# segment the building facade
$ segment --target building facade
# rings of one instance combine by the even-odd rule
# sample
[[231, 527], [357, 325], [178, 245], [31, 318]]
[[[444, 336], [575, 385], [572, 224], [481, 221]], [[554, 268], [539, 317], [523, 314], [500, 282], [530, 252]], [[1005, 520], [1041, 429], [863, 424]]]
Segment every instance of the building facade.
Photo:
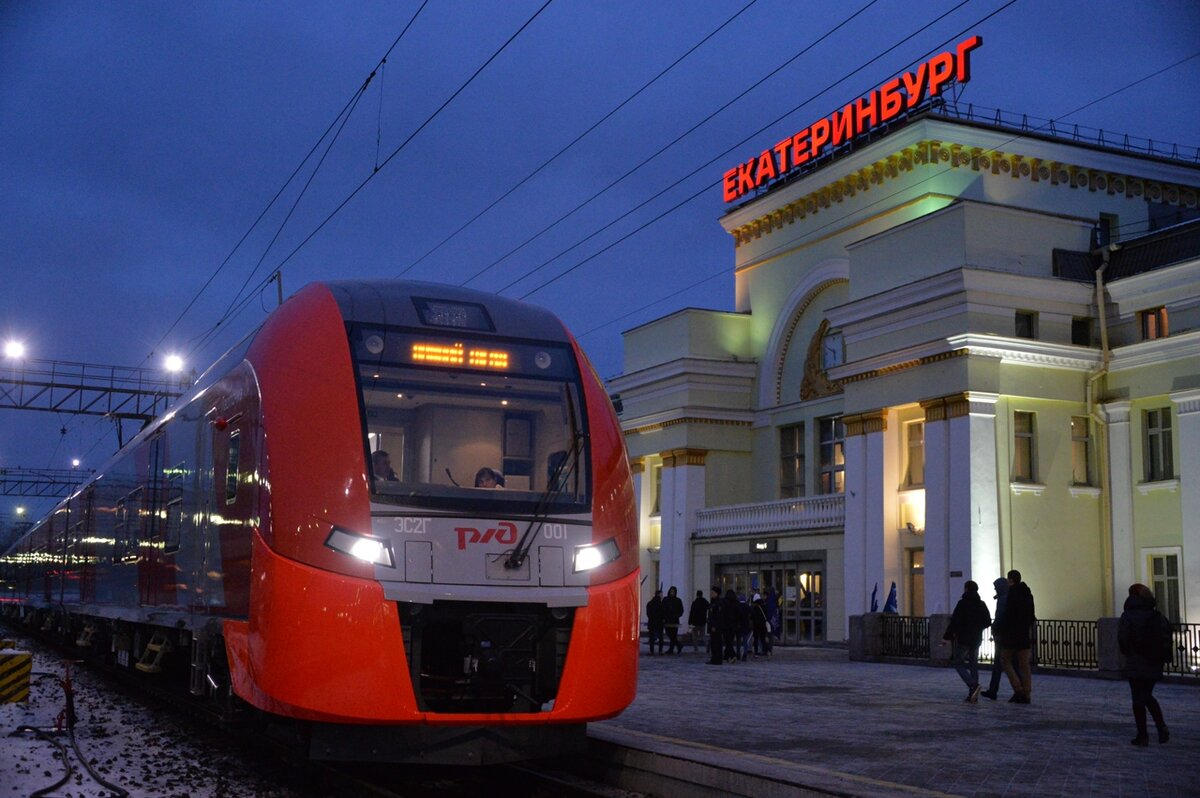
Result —
[[721, 223], [734, 242], [735, 312], [685, 309], [626, 332], [624, 373], [608, 385], [621, 398], [621, 417], [637, 482], [647, 599], [656, 584], [690, 595], [713, 584], [743, 592], [773, 588], [783, 606], [783, 642], [845, 639], [849, 616], [882, 607], [894, 583], [900, 614], [949, 613], [968, 578], [986, 586], [1010, 568], [1022, 570], [1043, 618], [1092, 619], [1118, 612], [1128, 583], [1148, 583], [1174, 619], [1200, 623], [1200, 226], [1196, 223], [1199, 163], [926, 112], [871, 140], [855, 142], [724, 214]]

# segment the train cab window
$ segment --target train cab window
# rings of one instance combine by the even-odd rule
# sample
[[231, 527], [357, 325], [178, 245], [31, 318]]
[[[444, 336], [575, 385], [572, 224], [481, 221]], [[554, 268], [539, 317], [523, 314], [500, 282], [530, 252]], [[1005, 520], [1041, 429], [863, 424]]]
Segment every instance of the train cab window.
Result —
[[240, 430], [233, 430], [230, 434], [227, 454], [225, 484], [225, 505], [233, 504], [236, 500], [239, 481], [239, 463], [241, 443]]
[[374, 501], [442, 507], [464, 506], [478, 512], [496, 506], [516, 510], [548, 502], [563, 511], [588, 502], [588, 483], [584, 413], [573, 352], [561, 344], [502, 343], [393, 330], [357, 329], [351, 331], [364, 417], [364, 441]]

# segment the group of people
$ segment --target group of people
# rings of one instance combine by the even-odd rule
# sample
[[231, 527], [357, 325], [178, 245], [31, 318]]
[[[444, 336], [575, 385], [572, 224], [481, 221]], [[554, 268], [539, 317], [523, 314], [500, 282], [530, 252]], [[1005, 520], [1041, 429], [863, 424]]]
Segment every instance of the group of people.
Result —
[[[980, 695], [997, 701], [1001, 672], [1007, 675], [1014, 692], [1009, 703], [1030, 704], [1032, 695], [1031, 664], [1032, 630], [1036, 619], [1033, 595], [1017, 570], [1010, 570], [1006, 577], [995, 580], [996, 616], [993, 622], [989, 609], [980, 597], [978, 584], [970, 579], [965, 583], [963, 596], [957, 604], [942, 640], [953, 644], [951, 662], [968, 688], [967, 702], [975, 703]], [[984, 631], [991, 627], [999, 657], [993, 668], [989, 688], [984, 691], [978, 680], [978, 655]]]
[[[951, 662], [968, 689], [967, 702], [975, 703], [980, 695], [997, 701], [1002, 670], [1007, 676], [1014, 692], [1009, 703], [1030, 704], [1032, 691], [1031, 672], [1031, 652], [1035, 613], [1033, 594], [1017, 570], [1010, 570], [1005, 578], [995, 580], [996, 618], [992, 619], [989, 609], [980, 597], [977, 583], [969, 580], [965, 583], [963, 596], [957, 603], [943, 639], [953, 645]], [[1153, 696], [1154, 685], [1162, 678], [1164, 665], [1172, 659], [1172, 631], [1169, 623], [1157, 609], [1155, 596], [1146, 585], [1135, 584], [1130, 586], [1118, 627], [1118, 645], [1125, 658], [1124, 674], [1130, 686], [1133, 712], [1137, 733], [1131, 744], [1144, 747], [1148, 745], [1147, 711], [1153, 719], [1160, 743], [1167, 743], [1169, 734], [1160, 705]], [[978, 656], [984, 631], [990, 627], [999, 654], [998, 665], [993, 665], [989, 687], [984, 691], [979, 681]]]
[[[719, 587], [712, 587], [710, 601], [699, 589], [689, 609], [687, 619], [694, 651], [704, 644], [710, 655], [709, 664], [730, 663], [747, 660], [752, 654], [756, 657], [771, 656], [773, 645], [773, 635], [778, 633], [778, 619], [771, 620], [777, 613], [770, 592], [766, 598], [755, 592], [749, 601], [731, 589], [722, 594]], [[682, 654], [683, 647], [678, 635], [684, 612], [676, 587], [672, 586], [664, 598], [658, 589], [647, 605], [650, 654]]]

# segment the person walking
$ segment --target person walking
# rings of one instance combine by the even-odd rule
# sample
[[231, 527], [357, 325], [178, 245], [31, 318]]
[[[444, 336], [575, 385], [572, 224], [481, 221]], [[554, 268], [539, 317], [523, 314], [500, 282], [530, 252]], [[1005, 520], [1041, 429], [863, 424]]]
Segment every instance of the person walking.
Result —
[[755, 592], [750, 610], [753, 639], [753, 649], [755, 657], [764, 656], [770, 656], [771, 652], [770, 635], [770, 627], [764, 601], [760, 594]]
[[655, 646], [657, 642], [658, 653], [662, 653], [664, 626], [663, 601], [661, 589], [657, 589], [646, 607], [649, 632], [649, 649], [651, 655], [655, 654]]
[[1002, 643], [1002, 659], [1004, 670], [1014, 690], [1010, 703], [1031, 704], [1031, 631], [1036, 620], [1034, 600], [1031, 590], [1021, 579], [1021, 573], [1014, 569], [1006, 573], [1009, 590], [1005, 610], [999, 629]]
[[1136, 583], [1130, 586], [1118, 627], [1118, 645], [1126, 660], [1123, 672], [1130, 686], [1133, 712], [1137, 733], [1130, 743], [1143, 748], [1149, 743], [1146, 715], [1148, 709], [1155, 723], [1160, 745], [1169, 741], [1169, 734], [1160, 705], [1153, 695], [1154, 686], [1163, 676], [1163, 666], [1173, 656], [1170, 624], [1156, 608], [1156, 599], [1148, 587]]
[[967, 703], [975, 703], [982, 689], [978, 679], [978, 654], [982, 639], [982, 632], [992, 624], [991, 615], [985, 603], [979, 598], [977, 582], [968, 579], [964, 585], [964, 593], [957, 603], [943, 639], [953, 643], [952, 658], [953, 666], [968, 688]]
[[728, 589], [723, 597], [721, 615], [722, 626], [721, 633], [724, 644], [723, 649], [723, 658], [726, 663], [737, 663], [740, 658], [738, 651], [740, 640], [740, 608], [736, 593], [732, 589]]
[[714, 586], [711, 590], [711, 599], [708, 611], [707, 626], [709, 637], [710, 658], [708, 664], [717, 665], [722, 664], [724, 639], [723, 632], [725, 624], [724, 613], [724, 607], [719, 587]]
[[981, 692], [982, 696], [993, 701], [997, 700], [1000, 682], [1003, 671], [1000, 634], [998, 629], [1006, 606], [1009, 587], [1007, 578], [1001, 577], [993, 581], [996, 603], [996, 612], [992, 627], [992, 636], [994, 644], [990, 681], [988, 689]]
[[682, 601], [678, 596], [677, 588], [673, 586], [669, 588], [667, 596], [663, 599], [662, 608], [665, 629], [667, 634], [668, 646], [667, 654], [682, 654], [682, 646], [678, 638], [678, 631], [684, 610]]
[[709, 602], [704, 598], [702, 590], [697, 590], [695, 598], [691, 604], [689, 611], [688, 620], [693, 646], [693, 652], [698, 651], [700, 646], [705, 644], [705, 635], [709, 606]]

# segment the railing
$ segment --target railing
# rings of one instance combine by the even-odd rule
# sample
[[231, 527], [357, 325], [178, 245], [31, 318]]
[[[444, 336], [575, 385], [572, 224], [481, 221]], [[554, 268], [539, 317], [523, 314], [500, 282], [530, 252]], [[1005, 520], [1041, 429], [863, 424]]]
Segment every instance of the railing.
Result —
[[881, 617], [882, 623], [883, 649], [883, 656], [928, 658], [930, 654], [929, 621], [928, 617], [903, 616], [886, 614]]
[[1096, 642], [1098, 625], [1096, 621], [1060, 620], [1038, 619], [1033, 647], [1033, 663], [1042, 667], [1097, 669], [1099, 665]]
[[988, 124], [1009, 129], [1040, 134], [1074, 142], [1080, 142], [1145, 155], [1193, 163], [1200, 162], [1200, 148], [1132, 136], [1128, 134], [1074, 124], [988, 107], [957, 103], [948, 99], [944, 104], [934, 110], [934, 114]]
[[701, 510], [697, 514], [695, 538], [707, 538], [742, 535], [748, 535], [795, 530], [839, 528], [845, 526], [845, 498], [841, 493], [809, 497], [748, 504], [730, 505]]
[[1175, 655], [1172, 661], [1164, 666], [1164, 673], [1192, 677], [1200, 677], [1200, 624], [1189, 624], [1179, 623], [1173, 625], [1175, 630], [1173, 641], [1175, 645]]

